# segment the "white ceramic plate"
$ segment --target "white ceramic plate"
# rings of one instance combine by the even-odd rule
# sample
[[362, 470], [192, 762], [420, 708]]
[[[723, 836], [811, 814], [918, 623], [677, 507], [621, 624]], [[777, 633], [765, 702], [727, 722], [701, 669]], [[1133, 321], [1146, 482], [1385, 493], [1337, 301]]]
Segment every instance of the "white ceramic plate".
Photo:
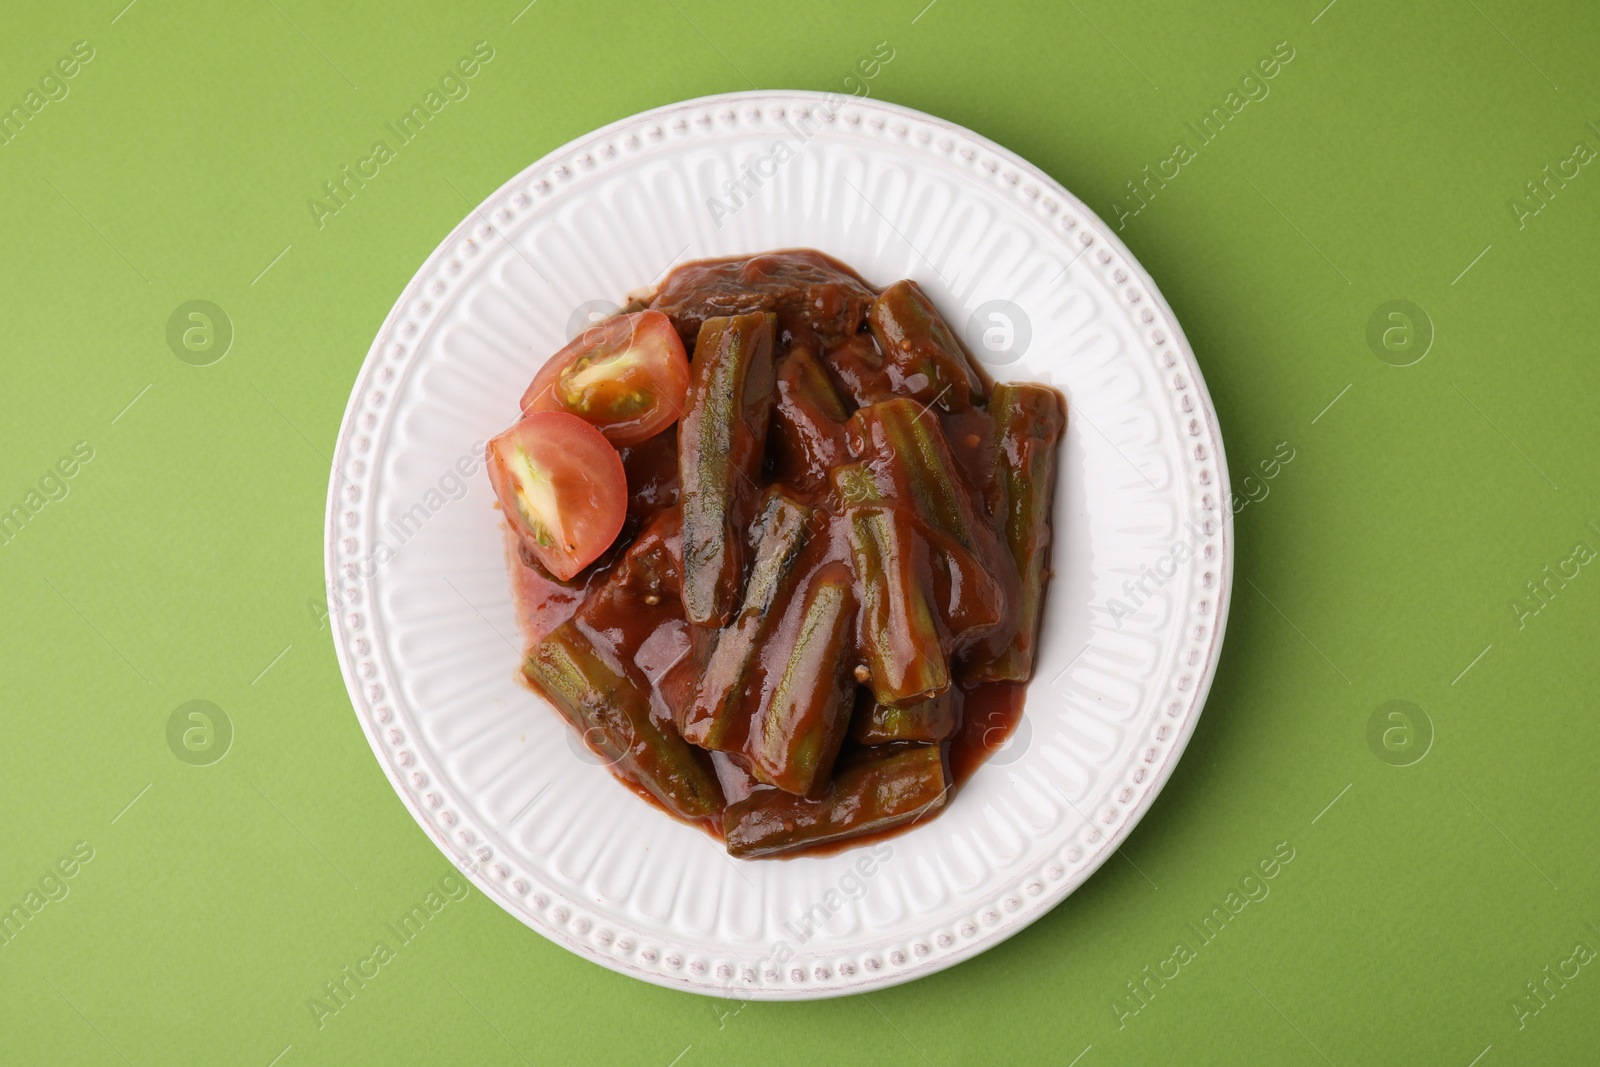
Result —
[[[545, 937], [611, 969], [669, 987], [748, 999], [809, 999], [885, 987], [953, 965], [1021, 930], [1077, 888], [1125, 838], [1166, 780], [1192, 732], [1212, 677], [1225, 622], [1233, 567], [1228, 477], [1215, 415], [1184, 335], [1150, 279], [1100, 219], [1036, 167], [965, 129], [898, 106], [803, 92], [751, 92], [706, 98], [642, 113], [579, 139], [525, 169], [466, 218], [423, 264], [381, 327], [354, 387], [337, 444], [326, 522], [326, 567], [337, 651], [358, 718], [381, 765], [417, 822], [486, 895]], [[520, 654], [498, 520], [481, 460], [482, 442], [514, 420], [526, 381], [587, 319], [687, 259], [809, 245], [840, 258], [877, 285], [914, 277], [999, 378], [1049, 381], [1068, 395], [1069, 420], [1054, 511], [1056, 538], [1041, 657], [1018, 732], [936, 818], [890, 841], [819, 858], [735, 862], [709, 837], [654, 810], [613, 780], [552, 710], [516, 682]]]

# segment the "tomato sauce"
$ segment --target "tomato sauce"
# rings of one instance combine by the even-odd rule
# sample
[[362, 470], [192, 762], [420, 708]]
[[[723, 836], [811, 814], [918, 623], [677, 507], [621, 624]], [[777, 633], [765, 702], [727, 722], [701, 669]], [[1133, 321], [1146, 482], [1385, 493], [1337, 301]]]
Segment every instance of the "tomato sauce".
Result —
[[[752, 586], [783, 515], [793, 516], [798, 547], [786, 560], [787, 592], [757, 612], [746, 605], [723, 625], [690, 623], [684, 607], [685, 539], [696, 535], [685, 516], [679, 427], [620, 449], [628, 490], [626, 521], [613, 547], [568, 582], [552, 578], [508, 528], [507, 551], [519, 627], [529, 654], [555, 632], [574, 628], [600, 660], [648, 695], [650, 730], [700, 743], [688, 722], [704, 712], [704, 694], [740, 627], [763, 634], [742, 682], [729, 688], [715, 744], [689, 749], [687, 770], [714, 782], [729, 812], [776, 799], [787, 814], [773, 822], [779, 843], [758, 842], [740, 855], [827, 853], [898, 833], [939, 813], [939, 805], [926, 806], [914, 819], [806, 830], [818, 839], [785, 839], [841, 786], [827, 769], [864, 767], [877, 753], [941, 747], [945, 804], [1017, 727], [1021, 714], [1050, 542], [1023, 513], [1032, 505], [1004, 464], [1002, 414], [984, 407], [990, 386], [913, 286], [901, 294], [907, 306], [889, 347], [868, 326], [881, 295], [849, 269], [820, 253], [804, 250], [682, 266], [667, 277], [647, 306], [666, 313], [691, 351], [704, 323], [722, 317], [767, 312], [776, 319], [776, 379], [758, 469], [742, 476], [751, 486], [740, 546], [741, 572]], [[784, 673], [815, 626], [816, 591], [829, 576], [855, 576], [856, 590], [846, 600], [853, 635], [834, 657], [859, 700], [849, 735], [838, 729], [821, 751], [818, 776], [806, 792], [777, 797], [759, 751], [774, 738], [754, 735], [762, 710], [795, 688]], [[928, 691], [955, 708], [954, 732], [882, 742], [861, 732], [859, 719], [892, 666], [936, 676]], [[933, 604], [935, 646], [869, 630], [868, 610], [885, 596]], [[915, 530], [917, 569], [902, 555], [883, 556], [884, 573], [863, 573], [862, 530], [896, 531]], [[723, 840], [724, 815], [687, 818], [620, 759], [611, 759], [612, 773], [643, 799]], [[948, 457], [933, 487], [945, 495], [929, 504], [930, 480], [901, 470], [912, 439]], [[909, 397], [902, 424], [876, 423], [857, 412]], [[1065, 421], [1047, 412], [1029, 425], [1051, 454]], [[843, 505], [843, 466], [852, 466], [868, 497]], [[862, 772], [848, 770], [870, 802], [894, 792]], [[916, 517], [873, 527], [871, 521], [920, 509]], [[955, 353], [953, 360], [927, 359], [926, 351]], [[811, 752], [786, 734], [777, 742]], [[929, 332], [936, 344], [922, 345], [917, 329]], [[814, 688], [829, 684], [820, 677], [801, 679]], [[1029, 572], [1029, 552], [1044, 559]]]

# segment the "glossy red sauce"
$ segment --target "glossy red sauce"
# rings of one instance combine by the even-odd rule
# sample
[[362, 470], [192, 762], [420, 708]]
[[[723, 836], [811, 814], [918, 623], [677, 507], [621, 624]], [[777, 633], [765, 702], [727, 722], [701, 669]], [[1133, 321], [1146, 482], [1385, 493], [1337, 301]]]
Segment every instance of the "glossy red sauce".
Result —
[[[961, 727], [944, 745], [952, 782], [951, 799], [989, 757], [1005, 745], [1020, 721], [1026, 693], [1026, 683], [987, 682], [960, 689]], [[605, 570], [599, 565], [570, 587], [556, 582], [520, 557], [515, 536], [507, 529], [506, 535], [517, 617], [525, 647], [530, 647], [574, 613], [590, 584], [603, 577]], [[742, 799], [759, 785], [732, 755], [719, 752], [708, 754], [729, 804]], [[696, 826], [719, 841], [724, 837], [720, 817], [686, 821], [668, 810], [655, 796], [623, 773], [612, 775], [636, 796], [671, 817]], [[905, 826], [812, 846], [791, 855], [826, 855], [900, 835], [912, 827]], [[667, 667], [689, 667], [688, 657], [676, 659]], [[646, 669], [658, 691], [660, 673]], [[527, 679], [518, 671], [517, 680], [527, 687]]]
[[[863, 320], [876, 292], [852, 272], [819, 253], [803, 251], [681, 267], [668, 277], [651, 305], [667, 312], [689, 344], [703, 319], [760, 310], [776, 313], [779, 327], [778, 412], [769, 431], [763, 482], [781, 481], [792, 498], [815, 506], [814, 531], [794, 567], [805, 574], [848, 564], [850, 553], [843, 517], [829, 507], [829, 467], [860, 454], [861, 442], [847, 440], [839, 417], [872, 400], [891, 375]], [[648, 683], [652, 717], [666, 729], [694, 692], [714, 631], [686, 623], [680, 591], [681, 569], [678, 436], [676, 426], [648, 441], [621, 450], [629, 487], [628, 519], [614, 547], [569, 583], [557, 582], [540, 569], [508, 528], [507, 547], [517, 618], [526, 648], [573, 619], [601, 654], [633, 665]], [[992, 753], [1004, 745], [1020, 719], [1026, 683], [956, 681], [961, 726], [942, 745], [952, 797]], [[995, 424], [982, 407], [925, 410], [936, 419], [968, 490], [993, 526]], [[1016, 596], [1017, 570], [1008, 560], [980, 557], [971, 574], [952, 567], [933, 579], [941, 603], [949, 602], [951, 624], [959, 628], [961, 612], [969, 613], [975, 635], [1010, 610], [1003, 601]], [[814, 412], [785, 421], [785, 405], [795, 402], [808, 358], [821, 364], [840, 387], [840, 409], [823, 418]], [[749, 774], [747, 757], [737, 752], [694, 750], [694, 757], [715, 774], [729, 805], [764, 787]], [[905, 826], [799, 849], [788, 855], [829, 853], [906, 831]], [[614, 766], [613, 774], [643, 800], [668, 811], [654, 795]], [[962, 655], [986, 656], [981, 636], [948, 650], [954, 665]], [[721, 817], [691, 820], [715, 838], [724, 837]]]

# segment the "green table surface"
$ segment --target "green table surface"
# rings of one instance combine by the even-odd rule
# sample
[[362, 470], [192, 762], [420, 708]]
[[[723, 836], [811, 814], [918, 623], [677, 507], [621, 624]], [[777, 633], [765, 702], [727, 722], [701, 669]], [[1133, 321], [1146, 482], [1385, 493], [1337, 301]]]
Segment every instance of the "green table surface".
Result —
[[[345, 6], [277, 0], [226, 4], [68, 0], [11, 9], [0, 42], [0, 108], [0, 158], [4, 415], [0, 422], [0, 592], [3, 596], [0, 899], [0, 1058], [4, 1064], [703, 1063], [1445, 1063], [1593, 1063], [1600, 1026], [1595, 698], [1600, 529], [1593, 317], [1600, 216], [1600, 12], [1585, 4], [1297, 2], [985, 4], [962, 0], [814, 4], [493, 2]], [[1234, 607], [1213, 690], [1185, 758], [1120, 854], [1045, 919], [973, 961], [894, 990], [825, 1002], [740, 1004], [656, 989], [567, 954], [472, 890], [343, 1004], [324, 988], [452, 870], [389, 788], [351, 712], [323, 616], [322, 534], [329, 454], [352, 381], [380, 322], [419, 263], [480, 198], [549, 150], [604, 123], [666, 102], [754, 86], [868, 93], [962, 123], [1035, 161], [1116, 226], [1181, 318], [1216, 402], [1239, 499]], [[479, 41], [494, 55], [414, 142], [331, 217], [307, 205]], [[220, 306], [234, 333], [225, 359], [176, 358], [167, 322], [192, 299]], [[233, 731], [224, 759], [208, 763], [205, 733], [168, 740], [175, 708], [209, 700]], [[1218, 906], [1237, 913], [1208, 941], [1199, 925]]]

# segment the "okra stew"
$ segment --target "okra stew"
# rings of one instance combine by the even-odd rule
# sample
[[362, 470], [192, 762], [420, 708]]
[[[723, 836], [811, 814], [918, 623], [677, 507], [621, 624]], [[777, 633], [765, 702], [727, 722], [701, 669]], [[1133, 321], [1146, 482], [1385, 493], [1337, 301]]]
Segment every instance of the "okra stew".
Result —
[[486, 460], [508, 529], [509, 559], [526, 651], [521, 673], [569, 722], [596, 759], [643, 798], [722, 839], [732, 856], [748, 858], [833, 849], [928, 820], [1015, 726], [1034, 663], [1050, 562], [1052, 493], [1066, 412], [1061, 394], [1046, 385], [990, 382], [916, 282], [905, 279], [879, 291], [846, 266], [814, 250], [794, 250], [680, 265], [652, 291], [577, 337], [542, 366], [522, 398], [520, 420], [489, 443]]

